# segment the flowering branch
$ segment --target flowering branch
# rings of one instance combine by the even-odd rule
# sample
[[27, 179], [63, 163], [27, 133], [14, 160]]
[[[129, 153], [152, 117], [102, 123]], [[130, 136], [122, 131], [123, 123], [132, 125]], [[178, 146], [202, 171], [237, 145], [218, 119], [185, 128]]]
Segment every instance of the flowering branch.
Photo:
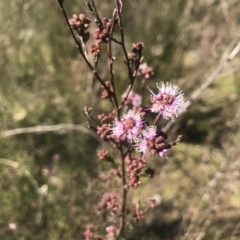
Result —
[[83, 51], [82, 46], [77, 39], [70, 24], [68, 19], [67, 14], [63, 5], [63, 1], [58, 0], [59, 5], [63, 14], [65, 20], [67, 24], [73, 39], [74, 39], [75, 42], [79, 52], [83, 58], [85, 62], [88, 66], [94, 75], [101, 84], [109, 94], [110, 95], [112, 95], [112, 93], [105, 83], [101, 78], [96, 71], [96, 70], [91, 64], [88, 60], [86, 56]]
[[[97, 116], [97, 120], [91, 113], [93, 109], [86, 107], [85, 112], [90, 121], [89, 128], [96, 132], [102, 141], [111, 142], [115, 147], [120, 157], [120, 161], [116, 161], [106, 149], [99, 150], [97, 154], [99, 160], [110, 162], [114, 168], [114, 175], [121, 177], [121, 199], [117, 193], [104, 193], [100, 207], [114, 215], [114, 224], [106, 227], [107, 235], [112, 239], [116, 239], [125, 235], [126, 222], [129, 207], [127, 205], [128, 190], [131, 188], [135, 189], [142, 185], [141, 177], [147, 177], [152, 178], [155, 171], [147, 166], [146, 154], [148, 153], [162, 157], [166, 157], [168, 150], [178, 143], [182, 139], [179, 137], [173, 141], [167, 142], [167, 135], [156, 125], [161, 118], [170, 119], [174, 119], [182, 109], [184, 102], [183, 94], [178, 87], [170, 83], [157, 83], [157, 93], [149, 89], [151, 96], [151, 103], [150, 108], [141, 107], [141, 96], [132, 92], [133, 87], [137, 75], [141, 75], [144, 79], [148, 79], [154, 73], [151, 67], [143, 66], [140, 70], [140, 65], [143, 58], [142, 54], [144, 47], [143, 42], [132, 43], [131, 51], [127, 52], [123, 27], [122, 16], [123, 4], [121, 0], [115, 0], [115, 8], [113, 11], [113, 19], [109, 19], [105, 17], [101, 18], [97, 11], [94, 0], [85, 0], [86, 5], [95, 18], [96, 28], [95, 32], [93, 36], [95, 43], [90, 46], [90, 51], [95, 58], [95, 67], [89, 62], [87, 52], [87, 45], [85, 44], [89, 38], [89, 33], [86, 32], [89, 27], [91, 20], [82, 13], [78, 15], [74, 14], [72, 18], [68, 19], [62, 3], [59, 4], [72, 35], [81, 55], [103, 87], [101, 98], [110, 100], [112, 109], [106, 114], [102, 113]], [[122, 47], [122, 53], [125, 59], [124, 61], [127, 66], [129, 81], [120, 105], [117, 96], [118, 96], [114, 73], [114, 64], [115, 60], [112, 55], [112, 44], [116, 43]], [[110, 77], [110, 81], [103, 81], [99, 76], [97, 72], [97, 66], [104, 43], [106, 47], [108, 59], [108, 68]], [[102, 239], [104, 238], [94, 233], [95, 227], [91, 224], [86, 227], [84, 234], [86, 240]], [[139, 207], [135, 209], [132, 216], [135, 221], [139, 221], [144, 217], [144, 213], [139, 203]], [[155, 121], [152, 125], [145, 120], [145, 116], [150, 111], [156, 115]], [[119, 42], [113, 36], [114, 31], [118, 26], [121, 38]], [[151, 206], [155, 207], [155, 201], [150, 201]], [[73, 31], [75, 31], [80, 40], [78, 41]], [[142, 80], [141, 89], [146, 81]], [[122, 111], [123, 107], [127, 110]]]

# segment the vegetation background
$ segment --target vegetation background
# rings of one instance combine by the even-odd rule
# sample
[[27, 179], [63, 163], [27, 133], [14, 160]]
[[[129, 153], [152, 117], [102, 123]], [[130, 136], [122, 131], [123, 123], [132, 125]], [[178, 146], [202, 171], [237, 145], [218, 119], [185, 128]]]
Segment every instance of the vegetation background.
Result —
[[[96, 154], [99, 144], [86, 128], [87, 122], [83, 109], [85, 105], [93, 106], [96, 113], [106, 110], [108, 106], [105, 102], [99, 102], [99, 88], [77, 52], [56, 1], [14, 0], [12, 1], [0, 1], [0, 70], [1, 74], [0, 97], [0, 127], [0, 239], [7, 240], [58, 240], [83, 239], [83, 233], [86, 223], [91, 222], [103, 225], [94, 207], [100, 199], [102, 193], [109, 187], [115, 187], [113, 183], [103, 184], [99, 178], [107, 167], [97, 161]], [[240, 190], [239, 186], [240, 168], [240, 55], [238, 54], [217, 78], [211, 86], [201, 94], [200, 98], [190, 106], [189, 110], [176, 120], [168, 133], [172, 139], [178, 134], [183, 134], [183, 141], [171, 151], [168, 161], [153, 159], [152, 164], [158, 169], [155, 178], [133, 193], [131, 201], [133, 206], [139, 198], [144, 205], [147, 199], [156, 193], [161, 196], [162, 201], [159, 207], [153, 211], [148, 210], [144, 220], [129, 239], [182, 239], [235, 240], [240, 238]], [[134, 42], [141, 41], [145, 43], [144, 60], [155, 69], [155, 76], [148, 85], [153, 86], [160, 81], [170, 81], [180, 86], [184, 90], [187, 100], [218, 67], [225, 51], [230, 43], [237, 44], [240, 40], [240, 9], [238, 0], [163, 0], [141, 1], [124, 1], [123, 23], [128, 47]], [[114, 53], [119, 59], [115, 70], [120, 90], [127, 82], [127, 73], [121, 60], [121, 53], [117, 47]], [[86, 8], [82, 0], [69, 1], [64, 0], [69, 17], [74, 13], [86, 12]], [[101, 16], [111, 17], [114, 1], [95, 1]], [[52, 131], [29, 132], [29, 127], [52, 125]], [[103, 62], [100, 69], [101, 76], [105, 76], [108, 66]], [[67, 123], [78, 125], [75, 130], [68, 130], [66, 125], [54, 126]], [[25, 127], [24, 134], [8, 131]]]

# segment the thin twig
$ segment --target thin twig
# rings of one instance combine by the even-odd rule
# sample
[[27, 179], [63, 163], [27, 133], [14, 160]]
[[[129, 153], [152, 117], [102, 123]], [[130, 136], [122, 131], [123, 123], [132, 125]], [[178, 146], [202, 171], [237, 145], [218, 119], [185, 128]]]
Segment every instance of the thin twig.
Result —
[[127, 197], [128, 190], [126, 186], [126, 178], [125, 161], [125, 157], [123, 152], [123, 148], [121, 147], [120, 146], [121, 158], [121, 164], [122, 182], [122, 204], [120, 220], [120, 225], [118, 230], [118, 234], [116, 235], [120, 236], [124, 235], [126, 213], [126, 209]]
[[97, 11], [97, 8], [96, 8], [94, 0], [91, 0], [93, 11], [95, 15], [96, 20], [98, 21], [101, 26], [103, 25], [100, 17]]
[[99, 75], [96, 71], [92, 65], [88, 60], [86, 55], [85, 55], [81, 45], [75, 35], [72, 28], [71, 28], [70, 24], [68, 20], [67, 14], [64, 8], [63, 3], [59, 0], [58, 1], [59, 5], [63, 14], [65, 20], [68, 26], [70, 32], [79, 52], [88, 66], [91, 70], [94, 75], [101, 84], [109, 94], [111, 96], [112, 96], [112, 92], [111, 91], [106, 84]]
[[115, 0], [116, 10], [117, 8], [118, 19], [118, 23], [120, 31], [121, 40], [121, 44], [120, 44], [122, 47], [125, 57], [125, 59], [128, 70], [129, 77], [131, 82], [132, 82], [132, 71], [130, 65], [130, 63], [127, 52], [125, 45], [125, 38], [123, 28], [122, 18], [121, 14], [122, 8], [122, 2], [118, 1], [120, 0]]
[[[117, 99], [115, 87], [115, 81], [114, 74], [113, 63], [114, 63], [112, 55], [112, 42], [110, 39], [109, 42], [107, 44], [108, 62], [110, 76], [110, 80], [112, 88], [112, 92], [113, 92], [112, 96], [115, 110], [117, 117], [118, 119], [119, 117], [118, 101]], [[109, 32], [110, 34], [111, 35], [112, 35], [115, 28], [115, 21], [113, 21], [113, 24]], [[113, 13], [113, 17], [115, 14], [116, 13]]]

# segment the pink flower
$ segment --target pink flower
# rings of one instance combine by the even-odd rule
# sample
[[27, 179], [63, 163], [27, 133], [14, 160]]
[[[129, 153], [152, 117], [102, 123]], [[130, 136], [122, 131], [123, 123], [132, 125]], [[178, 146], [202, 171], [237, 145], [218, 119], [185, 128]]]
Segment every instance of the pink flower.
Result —
[[148, 143], [147, 139], [143, 138], [141, 139], [139, 139], [135, 145], [135, 147], [137, 151], [142, 153], [145, 154], [147, 152], [148, 148], [147, 143]]
[[118, 137], [118, 138], [124, 134], [124, 128], [122, 123], [118, 121], [115, 121], [114, 125], [112, 129], [112, 132], [114, 136]]
[[163, 150], [159, 152], [159, 156], [162, 157], [166, 157], [166, 155], [168, 151], [168, 149], [163, 149]]
[[146, 129], [144, 130], [143, 131], [142, 133], [145, 138], [148, 139], [152, 137], [155, 137], [156, 135], [156, 126], [151, 126]]
[[152, 112], [159, 113], [163, 116], [164, 119], [174, 119], [174, 117], [177, 117], [179, 113], [181, 113], [184, 109], [184, 99], [183, 94], [177, 86], [170, 83], [169, 82], [165, 83], [162, 82], [157, 84], [158, 92], [157, 94], [153, 93], [153, 91], [149, 89], [150, 92], [152, 93], [151, 100], [152, 105], [150, 109]]
[[158, 132], [157, 134], [157, 131], [156, 126], [150, 126], [148, 127], [142, 131], [141, 135], [139, 136], [137, 140], [135, 140], [135, 145], [134, 145], [137, 151], [143, 154], [147, 153], [145, 152], [150, 152], [153, 154], [157, 154], [161, 157], [166, 157], [168, 147], [164, 142], [167, 137], [162, 134], [164, 133]]
[[156, 135], [156, 126], [151, 126], [142, 131], [142, 137], [138, 138], [138, 140], [136, 142], [135, 146], [137, 151], [143, 153], [143, 154], [147, 152], [149, 148], [148, 145], [148, 141], [150, 138], [154, 138]]
[[112, 135], [115, 137], [119, 138], [125, 134], [126, 134], [126, 138], [131, 142], [138, 138], [139, 134], [140, 135], [144, 125], [144, 122], [142, 118], [142, 114], [140, 111], [136, 110], [130, 110], [124, 114], [120, 120], [121, 121], [116, 120], [112, 128]]
[[129, 110], [128, 112], [124, 114], [121, 121], [122, 121], [126, 130], [127, 134], [127, 139], [130, 141], [134, 141], [141, 133], [142, 129], [144, 125], [141, 112], [134, 110]]

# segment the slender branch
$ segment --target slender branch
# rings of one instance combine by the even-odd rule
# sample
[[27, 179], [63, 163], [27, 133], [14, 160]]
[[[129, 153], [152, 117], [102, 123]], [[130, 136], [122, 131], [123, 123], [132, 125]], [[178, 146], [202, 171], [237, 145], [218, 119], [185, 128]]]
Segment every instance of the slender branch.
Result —
[[87, 128], [84, 127], [79, 125], [71, 124], [57, 124], [59, 125], [40, 126], [28, 127], [24, 128], [20, 128], [9, 130], [4, 131], [0, 133], [0, 138], [3, 138], [20, 134], [35, 133], [40, 133], [57, 131], [61, 131], [65, 130], [70, 131], [78, 131], [88, 135], [94, 138], [97, 142], [101, 144], [102, 142], [102, 140], [98, 137], [99, 136]]
[[122, 146], [120, 147], [121, 157], [121, 163], [122, 181], [122, 188], [123, 186], [122, 193], [122, 204], [120, 220], [120, 225], [118, 230], [118, 234], [116, 235], [120, 236], [124, 235], [125, 224], [126, 212], [127, 194], [128, 190], [126, 186], [126, 178], [125, 161], [125, 157], [124, 155]]
[[[112, 87], [113, 96], [113, 101], [115, 110], [117, 117], [118, 119], [119, 117], [118, 101], [117, 99], [115, 87], [115, 82], [113, 66], [114, 60], [113, 62], [112, 53], [112, 42], [110, 39], [109, 42], [107, 44], [108, 61], [109, 70], [110, 74], [110, 80]], [[115, 20], [110, 30], [110, 34], [111, 36], [113, 32], [115, 27]]]
[[[184, 107], [184, 111], [191, 106], [193, 102], [197, 100], [201, 95], [203, 91], [207, 89], [212, 83], [215, 79], [216, 80], [220, 73], [229, 65], [232, 60], [240, 50], [240, 40], [238, 43], [234, 48], [233, 47], [233, 46], [236, 41], [237, 40], [233, 40], [229, 45], [225, 52], [224, 53], [218, 67], [217, 68], [207, 79], [191, 96], [187, 102], [186, 100]], [[162, 130], [165, 132], [169, 130], [173, 123], [173, 121], [169, 121], [166, 125]], [[182, 112], [178, 114], [180, 115], [184, 112]], [[233, 49], [233, 50], [231, 52], [232, 47]]]
[[126, 91], [126, 94], [124, 98], [119, 106], [119, 109], [121, 109], [124, 104], [127, 100], [130, 93], [133, 87], [135, 79], [137, 75], [137, 72], [139, 68], [140, 64], [142, 60], [141, 56], [140, 59], [139, 63], [136, 65], [136, 68], [133, 74], [132, 75], [131, 80]]
[[123, 4], [121, 0], [115, 0], [115, 4], [116, 6], [118, 23], [120, 31], [121, 41], [119, 41], [110, 36], [111, 39], [122, 47], [125, 57], [125, 62], [127, 66], [128, 70], [129, 80], [130, 80], [126, 93], [125, 97], [121, 103], [118, 108], [118, 110], [120, 110], [128, 98], [129, 95], [133, 87], [134, 82], [136, 77], [139, 66], [141, 62], [141, 56], [139, 57], [140, 61], [139, 62], [135, 67], [135, 71], [133, 73], [132, 71], [131, 64], [128, 57], [127, 51], [125, 45], [125, 37], [123, 29], [122, 17], [121, 12], [122, 12]]
[[161, 115], [161, 112], [159, 112], [159, 113], [156, 117], [154, 121], [154, 125], [155, 127]]
[[127, 100], [130, 93], [133, 87], [137, 71], [139, 67], [139, 65], [138, 65], [136, 70], [135, 70], [133, 75], [132, 76], [132, 80], [130, 82], [126, 91], [126, 94], [124, 98], [119, 106], [119, 109], [121, 109], [123, 105], [124, 105]]
[[93, 11], [95, 15], [96, 20], [102, 25], [103, 25], [100, 17], [97, 11], [97, 9], [95, 5], [95, 1], [93, 0], [91, 0]]
[[88, 60], [83, 50], [81, 45], [75, 35], [72, 28], [71, 28], [70, 24], [68, 20], [67, 14], [64, 8], [62, 1], [58, 0], [59, 5], [63, 14], [65, 20], [68, 26], [68, 27], [73, 39], [74, 40], [79, 52], [88, 66], [91, 70], [94, 75], [101, 84], [109, 94], [111, 96], [112, 96], [112, 92], [111, 91], [102, 79], [98, 74], [95, 69]]
[[132, 71], [131, 69], [129, 60], [127, 52], [125, 45], [125, 38], [123, 28], [122, 18], [121, 13], [123, 4], [122, 6], [122, 4], [119, 0], [115, 0], [115, 2], [117, 10], [118, 19], [118, 23], [120, 30], [121, 40], [121, 44], [120, 44], [122, 47], [125, 57], [126, 63], [128, 70], [129, 77], [131, 82], [132, 82]]
[[115, 38], [111, 35], [108, 35], [109, 38], [114, 42], [120, 45], [121, 45], [121, 42]]

